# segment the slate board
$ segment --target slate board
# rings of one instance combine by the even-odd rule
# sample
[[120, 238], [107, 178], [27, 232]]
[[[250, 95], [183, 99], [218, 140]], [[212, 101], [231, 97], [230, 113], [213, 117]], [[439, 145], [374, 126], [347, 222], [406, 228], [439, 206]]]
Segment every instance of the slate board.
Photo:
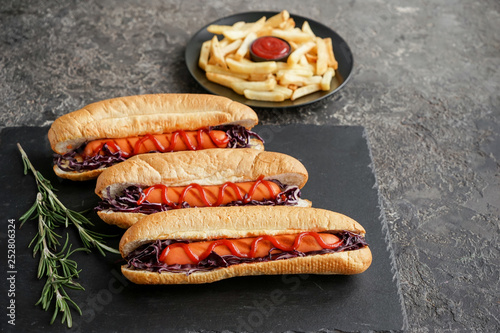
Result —
[[[68, 291], [82, 310], [83, 316], [73, 315], [74, 327], [69, 331], [80, 332], [190, 331], [245, 331], [266, 332], [336, 330], [347, 331], [400, 330], [406, 321], [401, 305], [395, 273], [391, 265], [392, 254], [388, 243], [379, 205], [375, 177], [370, 167], [371, 159], [363, 127], [289, 125], [284, 126], [258, 126], [254, 129], [266, 139], [266, 150], [286, 153], [299, 159], [309, 171], [309, 180], [302, 192], [302, 197], [311, 200], [314, 206], [344, 213], [361, 223], [367, 231], [367, 238], [373, 254], [373, 263], [365, 273], [353, 276], [290, 275], [234, 278], [207, 285], [163, 286], [140, 286], [129, 283], [119, 272], [120, 259], [118, 255], [106, 255], [77, 253], [73, 256], [82, 270], [79, 281], [87, 291]], [[66, 327], [58, 322], [49, 326], [52, 311], [46, 312], [34, 305], [38, 299], [44, 283], [36, 279], [37, 258], [33, 260], [31, 250], [27, 246], [36, 232], [36, 221], [31, 221], [21, 228], [16, 227], [15, 297], [6, 296], [9, 289], [7, 261], [7, 225], [9, 219], [15, 219], [18, 225], [20, 216], [32, 205], [36, 194], [33, 175], [23, 176], [21, 159], [15, 143], [20, 143], [36, 168], [58, 188], [59, 197], [70, 209], [81, 210], [92, 208], [97, 202], [97, 196], [93, 192], [95, 182], [76, 183], [56, 178], [51, 169], [51, 151], [46, 137], [47, 127], [4, 128], [1, 134], [0, 146], [2, 222], [0, 237], [2, 252], [1, 307], [5, 313], [1, 320], [1, 331], [14, 332], [67, 332]], [[103, 224], [93, 212], [88, 215], [95, 224], [95, 230], [111, 234], [120, 234], [123, 230]], [[12, 297], [16, 304], [16, 326], [8, 324], [7, 307]], [[81, 243], [71, 228], [70, 238], [76, 247]], [[108, 240], [109, 245], [117, 246], [119, 236]]]

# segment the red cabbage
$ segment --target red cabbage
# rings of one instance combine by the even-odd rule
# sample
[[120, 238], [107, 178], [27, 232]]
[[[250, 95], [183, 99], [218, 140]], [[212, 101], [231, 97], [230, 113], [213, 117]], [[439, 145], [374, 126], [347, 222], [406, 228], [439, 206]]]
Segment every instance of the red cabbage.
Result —
[[[112, 198], [109, 192], [109, 188], [107, 189], [108, 193], [101, 202], [99, 202], [96, 208], [97, 211], [110, 210], [116, 212], [138, 213], [149, 214], [174, 209], [166, 204], [155, 203], [151, 203], [146, 200], [141, 205], [137, 205], [137, 201], [141, 198], [143, 191], [141, 187], [133, 185], [134, 186], [127, 187], [120, 196]], [[296, 205], [301, 195], [300, 189], [296, 186], [286, 186], [275, 180], [271, 180], [280, 186], [281, 191], [276, 198], [263, 201], [252, 200], [247, 203], [240, 201], [233, 201], [224, 206], [232, 206], [259, 205], [266, 206], [289, 205]], [[183, 208], [189, 208], [190, 207], [186, 201], [181, 204]]]
[[[71, 152], [62, 155], [58, 154], [54, 154], [53, 163], [59, 167], [62, 171], [88, 171], [100, 168], [106, 168], [115, 164], [122, 162], [126, 159], [119, 150], [113, 154], [105, 143], [102, 149], [102, 153], [92, 157], [87, 157], [80, 161], [76, 159], [77, 154], [81, 156], [86, 144], [83, 145]], [[263, 139], [256, 133], [247, 129], [240, 125], [222, 125], [209, 127], [209, 130], [218, 130], [225, 131], [229, 139], [228, 148], [246, 148], [250, 147], [250, 140], [253, 137], [263, 142]], [[158, 151], [150, 151], [152, 153]]]
[[53, 160], [55, 165], [57, 165], [61, 170], [66, 171], [88, 171], [97, 169], [101, 168], [105, 168], [126, 160], [122, 155], [120, 151], [112, 153], [109, 149], [106, 143], [102, 148], [104, 155], [99, 154], [95, 156], [85, 158], [83, 161], [78, 161], [76, 158], [77, 155], [81, 155], [84, 149], [84, 146], [82, 146], [76, 150], [63, 155], [55, 154]]
[[254, 258], [242, 258], [232, 255], [219, 255], [213, 251], [209, 256], [197, 264], [173, 265], [167, 265], [159, 260], [161, 252], [168, 246], [175, 243], [190, 243], [189, 241], [177, 240], [157, 240], [152, 243], [142, 245], [133, 251], [125, 258], [128, 264], [128, 268], [153, 272], [159, 272], [184, 273], [188, 275], [194, 272], [201, 271], [208, 271], [219, 268], [244, 263], [263, 262], [315, 255], [356, 250], [364, 247], [368, 245], [363, 236], [347, 231], [343, 231], [337, 232], [329, 231], [325, 233], [334, 234], [342, 240], [342, 245], [334, 249], [326, 249], [306, 253], [298, 251], [271, 253], [275, 248], [271, 249], [266, 257]]
[[256, 133], [251, 131], [240, 125], [221, 125], [219, 126], [213, 126], [209, 127], [209, 130], [216, 130], [225, 131], [229, 139], [229, 142], [227, 148], [246, 148], [250, 147], [250, 141], [253, 136], [255, 138], [263, 142], [265, 141]]

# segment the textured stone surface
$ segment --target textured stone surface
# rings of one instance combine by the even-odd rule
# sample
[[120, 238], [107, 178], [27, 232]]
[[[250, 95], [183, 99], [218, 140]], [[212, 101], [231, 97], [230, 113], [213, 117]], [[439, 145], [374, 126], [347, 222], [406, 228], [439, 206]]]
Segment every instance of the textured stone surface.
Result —
[[183, 52], [190, 36], [203, 26], [219, 18], [243, 11], [288, 9], [292, 13], [312, 18], [336, 30], [349, 44], [356, 58], [353, 78], [342, 91], [328, 99], [305, 107], [286, 109], [257, 110], [262, 124], [285, 124], [290, 123], [363, 125], [372, 149], [374, 167], [397, 263], [409, 331], [500, 331], [499, 249], [500, 177], [500, 3], [494, 0], [476, 1], [283, 1], [114, 1], [74, 2], [60, 1], [3, 1], [0, 10], [0, 126], [45, 125], [59, 116], [94, 101], [122, 95], [165, 92], [204, 92], [190, 76], [184, 64]]

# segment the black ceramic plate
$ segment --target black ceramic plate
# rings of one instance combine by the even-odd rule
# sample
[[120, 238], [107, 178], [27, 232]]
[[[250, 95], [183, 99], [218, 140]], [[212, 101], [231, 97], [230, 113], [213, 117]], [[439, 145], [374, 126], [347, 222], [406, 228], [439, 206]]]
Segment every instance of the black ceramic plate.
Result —
[[353, 57], [350, 49], [346, 42], [335, 32], [328, 27], [322, 24], [310, 19], [295, 15], [289, 15], [295, 20], [296, 26], [301, 27], [303, 22], [307, 20], [314, 33], [318, 36], [323, 38], [330, 37], [332, 40], [333, 48], [338, 65], [338, 69], [329, 91], [321, 91], [305, 96], [294, 101], [288, 100], [281, 102], [273, 102], [249, 100], [230, 89], [207, 80], [204, 71], [198, 67], [198, 61], [202, 43], [212, 38], [213, 34], [208, 32], [206, 29], [210, 24], [225, 25], [231, 25], [239, 21], [251, 22], [255, 22], [263, 16], [270, 17], [278, 13], [275, 12], [246, 12], [226, 17], [215, 21], [205, 26], [194, 35], [187, 45], [185, 53], [185, 60], [189, 71], [202, 87], [211, 93], [227, 97], [235, 101], [251, 106], [265, 108], [275, 108], [296, 107], [312, 103], [318, 101], [331, 95], [343, 87], [347, 82], [351, 74], [353, 67]]

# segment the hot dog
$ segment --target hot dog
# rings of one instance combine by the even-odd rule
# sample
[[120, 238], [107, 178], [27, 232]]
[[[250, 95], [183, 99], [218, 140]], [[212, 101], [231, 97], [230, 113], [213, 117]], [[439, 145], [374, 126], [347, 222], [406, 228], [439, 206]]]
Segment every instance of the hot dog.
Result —
[[308, 173], [302, 163], [289, 155], [244, 148], [235, 150], [229, 149], [208, 149], [197, 152], [185, 151], [168, 154], [153, 153], [135, 156], [122, 163], [113, 166], [104, 171], [97, 179], [95, 193], [103, 199], [96, 208], [101, 220], [126, 229], [147, 215], [164, 211], [170, 211], [183, 208], [264, 205], [310, 206], [310, 202], [300, 198], [300, 189], [307, 183]]
[[326, 210], [307, 207], [276, 207], [246, 206], [244, 207], [198, 208], [158, 213], [146, 217], [128, 229], [124, 234], [120, 242], [120, 251], [127, 264], [122, 266], [122, 272], [132, 282], [140, 284], [192, 284], [207, 283], [238, 276], [288, 274], [356, 274], [364, 272], [370, 266], [372, 259], [371, 252], [365, 239], [365, 230], [359, 223], [344, 215]]
[[185, 243], [181, 242], [173, 243], [165, 247], [160, 254], [159, 261], [168, 265], [193, 265], [198, 264], [205, 259], [213, 252], [220, 256], [229, 255], [233, 255], [242, 258], [261, 258], [272, 255], [295, 251], [306, 253], [328, 249], [334, 249], [342, 244], [341, 239], [335, 235], [328, 233], [303, 232], [291, 234], [273, 236], [265, 235], [261, 236], [235, 239], [221, 239], [209, 241], [200, 241], [189, 243]]
[[262, 139], [250, 129], [259, 122], [256, 113], [249, 107], [220, 96], [197, 94], [151, 94], [116, 98], [94, 103], [81, 109], [62, 116], [55, 120], [48, 132], [48, 136], [51, 146], [55, 153], [54, 160], [54, 171], [60, 177], [75, 180], [86, 180], [96, 178], [104, 169], [139, 154], [154, 152], [164, 153], [187, 150], [197, 150], [221, 148], [248, 148], [263, 149]]

